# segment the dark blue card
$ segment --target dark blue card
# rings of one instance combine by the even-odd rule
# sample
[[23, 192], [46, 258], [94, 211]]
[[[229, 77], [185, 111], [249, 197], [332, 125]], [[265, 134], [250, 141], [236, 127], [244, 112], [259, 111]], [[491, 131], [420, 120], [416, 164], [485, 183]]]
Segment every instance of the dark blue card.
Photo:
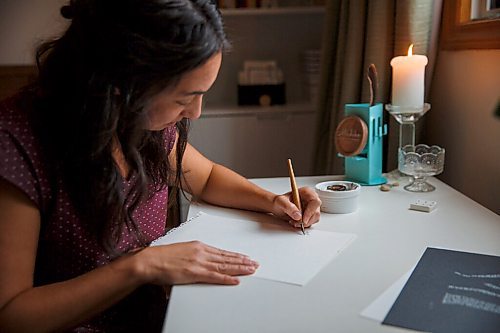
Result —
[[500, 333], [500, 257], [471, 253], [431, 248], [427, 248], [409, 279], [383, 322], [385, 324], [408, 328], [428, 332], [440, 333], [451, 332], [455, 333], [462, 332]]

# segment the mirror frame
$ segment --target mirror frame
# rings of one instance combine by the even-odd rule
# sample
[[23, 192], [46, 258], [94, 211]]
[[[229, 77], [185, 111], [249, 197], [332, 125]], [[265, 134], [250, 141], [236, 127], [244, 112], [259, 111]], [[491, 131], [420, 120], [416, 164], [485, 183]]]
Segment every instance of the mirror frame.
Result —
[[443, 9], [441, 36], [441, 48], [449, 50], [472, 49], [500, 49], [500, 19], [470, 20], [471, 6], [471, 0], [444, 0]]

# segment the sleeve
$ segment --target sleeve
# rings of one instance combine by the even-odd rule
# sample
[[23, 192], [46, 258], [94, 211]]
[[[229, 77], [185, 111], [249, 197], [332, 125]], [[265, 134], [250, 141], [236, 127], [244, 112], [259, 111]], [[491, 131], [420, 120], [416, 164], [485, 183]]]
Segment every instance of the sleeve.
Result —
[[175, 143], [177, 131], [175, 124], [165, 129], [163, 133], [165, 142], [165, 146], [167, 150], [167, 155], [169, 155], [173, 148]]
[[40, 186], [40, 182], [37, 176], [36, 169], [33, 162], [30, 158], [25, 146], [10, 133], [8, 131], [0, 129], [0, 178], [10, 183], [24, 192], [40, 209], [42, 205], [42, 194], [43, 190]]

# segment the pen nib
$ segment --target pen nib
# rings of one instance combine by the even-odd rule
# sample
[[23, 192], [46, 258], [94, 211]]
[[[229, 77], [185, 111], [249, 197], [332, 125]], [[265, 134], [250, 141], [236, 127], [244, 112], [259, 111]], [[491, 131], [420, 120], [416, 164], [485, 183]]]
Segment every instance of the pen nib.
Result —
[[301, 230], [303, 235], [307, 234], [305, 232], [304, 225], [305, 224], [301, 223]]

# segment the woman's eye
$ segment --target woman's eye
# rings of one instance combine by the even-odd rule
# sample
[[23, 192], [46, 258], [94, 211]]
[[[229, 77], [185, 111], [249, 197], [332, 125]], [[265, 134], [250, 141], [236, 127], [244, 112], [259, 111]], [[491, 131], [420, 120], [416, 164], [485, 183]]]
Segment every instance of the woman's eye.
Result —
[[186, 106], [190, 104], [194, 101], [195, 98], [189, 98], [191, 99], [183, 100], [179, 100], [178, 99], [177, 104], [182, 106]]

